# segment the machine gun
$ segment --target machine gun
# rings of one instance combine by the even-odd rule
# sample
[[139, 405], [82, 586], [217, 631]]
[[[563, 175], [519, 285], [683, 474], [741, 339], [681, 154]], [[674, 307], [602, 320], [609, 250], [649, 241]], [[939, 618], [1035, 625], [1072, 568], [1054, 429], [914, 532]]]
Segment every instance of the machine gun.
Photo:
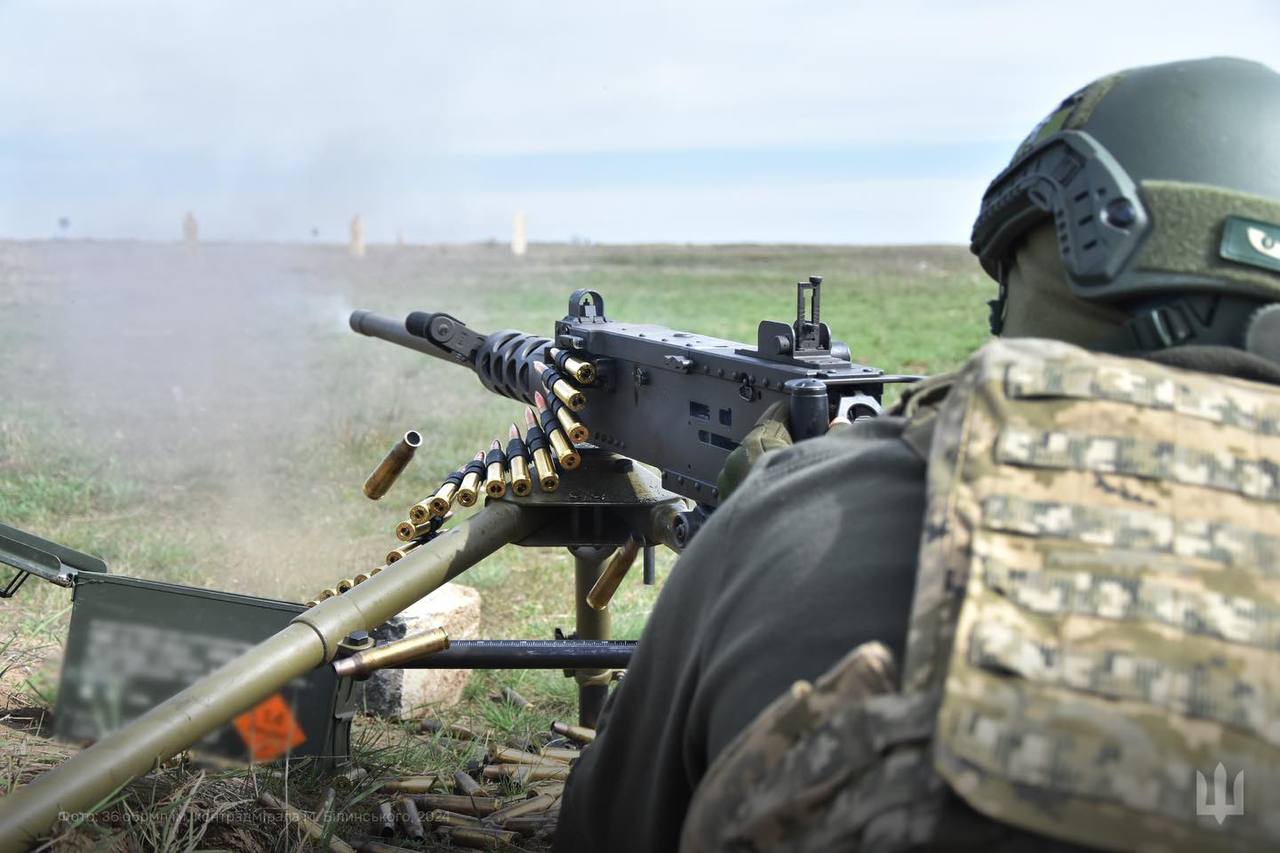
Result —
[[663, 489], [693, 500], [697, 506], [676, 520], [677, 544], [682, 548], [721, 498], [716, 480], [727, 458], [772, 403], [786, 401], [793, 438], [800, 440], [823, 434], [833, 416], [856, 418], [878, 414], [885, 384], [917, 380], [853, 362], [847, 345], [832, 338], [830, 327], [820, 319], [822, 278], [815, 276], [797, 284], [795, 323], [761, 321], [755, 346], [654, 325], [609, 320], [601, 293], [581, 288], [570, 295], [567, 313], [550, 338], [509, 330], [483, 335], [447, 313], [413, 312], [402, 322], [361, 310], [351, 313], [350, 328], [472, 369], [486, 388], [500, 395], [532, 404], [541, 392], [555, 411], [568, 407], [575, 421], [589, 425], [590, 444], [657, 468]]
[[[820, 318], [820, 278], [799, 283], [795, 324], [763, 321], [755, 347], [658, 326], [609, 321], [599, 292], [576, 290], [551, 339], [507, 330], [483, 336], [448, 314], [413, 313], [402, 323], [358, 310], [350, 316], [352, 329], [472, 368], [490, 391], [539, 406], [540, 420], [527, 408], [525, 437], [513, 425], [507, 450], [494, 445], [448, 478], [435, 493], [414, 505], [395, 533], [404, 544], [382, 557], [383, 565], [336, 583], [302, 608], [274, 634], [34, 781], [0, 798], [0, 850], [21, 849], [45, 832], [60, 813], [91, 809], [127, 783], [317, 668], [328, 664], [343, 693], [352, 675], [383, 667], [563, 668], [579, 682], [579, 723], [593, 727], [607, 693], [612, 667], [626, 666], [631, 644], [611, 642], [608, 600], [640, 551], [649, 563], [655, 543], [681, 549], [720, 500], [715, 480], [725, 461], [771, 404], [787, 402], [793, 436], [800, 441], [823, 433], [834, 414], [854, 418], [877, 414], [885, 384], [915, 380], [855, 363]], [[575, 559], [575, 634], [552, 641], [461, 641], [452, 648], [439, 631], [374, 648], [367, 632], [504, 546], [568, 547]], [[24, 577], [33, 573], [60, 583], [57, 558], [76, 564], [56, 546], [21, 540], [0, 555]], [[364, 486], [368, 497], [381, 498], [423, 438], [411, 429], [393, 448]], [[454, 503], [470, 507], [487, 495], [485, 507], [459, 523], [444, 526]], [[632, 460], [657, 468], [659, 477]]]

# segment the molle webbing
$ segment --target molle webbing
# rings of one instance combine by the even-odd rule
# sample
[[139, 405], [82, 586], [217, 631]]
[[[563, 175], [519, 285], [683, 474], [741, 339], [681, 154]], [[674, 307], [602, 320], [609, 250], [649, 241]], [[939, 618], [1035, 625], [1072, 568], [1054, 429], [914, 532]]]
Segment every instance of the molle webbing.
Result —
[[[994, 342], [970, 359], [944, 404], [931, 448], [925, 531], [904, 676], [905, 689], [929, 691], [943, 685], [934, 763], [955, 791], [981, 812], [1011, 824], [1069, 841], [1113, 849], [1168, 847], [1222, 850], [1277, 846], [1280, 836], [1280, 395], [1276, 387], [1093, 353], [1056, 342], [1016, 338]], [[1197, 770], [1211, 780], [1220, 761], [1231, 777], [1244, 772], [1244, 813], [1222, 821], [1197, 813]]]

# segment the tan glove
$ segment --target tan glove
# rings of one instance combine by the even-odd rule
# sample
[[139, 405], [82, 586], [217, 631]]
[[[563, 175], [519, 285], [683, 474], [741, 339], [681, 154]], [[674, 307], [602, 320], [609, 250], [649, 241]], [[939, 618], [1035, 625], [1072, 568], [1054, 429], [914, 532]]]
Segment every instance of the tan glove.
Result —
[[[789, 404], [785, 401], [778, 401], [768, 407], [739, 446], [730, 453], [718, 477], [717, 483], [722, 503], [742, 483], [760, 458], [770, 451], [790, 446], [794, 443], [789, 430]], [[844, 418], [835, 418], [831, 424], [830, 430], [849, 426], [850, 422]]]

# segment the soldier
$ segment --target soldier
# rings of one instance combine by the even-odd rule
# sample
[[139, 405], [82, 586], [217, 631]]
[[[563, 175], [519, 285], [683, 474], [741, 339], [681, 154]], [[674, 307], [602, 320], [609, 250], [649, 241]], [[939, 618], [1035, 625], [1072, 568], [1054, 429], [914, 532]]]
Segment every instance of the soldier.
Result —
[[1135, 69], [1100, 79], [1068, 98], [1030, 134], [984, 196], [971, 247], [1000, 287], [990, 315], [996, 339], [955, 373], [917, 384], [890, 414], [763, 456], [791, 440], [776, 418], [762, 423], [725, 472], [756, 464], [684, 554], [657, 604], [633, 662], [567, 785], [556, 850], [1132, 849], [1262, 849], [1280, 845], [1280, 260], [1280, 75], [1256, 62], [1213, 58]]

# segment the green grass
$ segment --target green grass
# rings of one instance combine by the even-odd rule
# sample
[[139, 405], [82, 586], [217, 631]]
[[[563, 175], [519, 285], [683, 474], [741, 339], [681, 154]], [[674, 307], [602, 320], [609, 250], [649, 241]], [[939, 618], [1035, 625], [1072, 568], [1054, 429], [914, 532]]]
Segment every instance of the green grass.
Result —
[[[545, 334], [564, 312], [569, 291], [583, 286], [602, 292], [610, 318], [649, 322], [752, 343], [760, 319], [791, 320], [796, 279], [825, 275], [822, 317], [859, 360], [896, 372], [931, 373], [950, 369], [986, 338], [984, 304], [993, 289], [963, 249], [728, 246], [534, 247], [526, 258], [514, 259], [501, 246], [375, 248], [360, 262], [333, 248], [202, 246], [196, 254], [171, 245], [0, 243], [0, 383], [13, 402], [0, 412], [0, 520], [103, 557], [115, 572], [301, 601], [341, 578], [380, 564], [408, 507], [493, 437], [502, 437], [521, 408], [484, 391], [472, 374], [346, 330], [342, 318], [355, 306], [395, 315], [412, 309], [447, 310], [482, 332], [511, 327]], [[192, 816], [253, 801], [259, 780], [239, 772], [194, 774], [179, 768], [155, 774], [119, 795], [129, 815], [117, 825], [90, 824], [63, 834], [64, 843], [179, 850], [216, 844], [262, 850], [296, 848], [296, 837], [228, 827]], [[556, 627], [573, 630], [572, 560], [564, 550], [507, 548], [460, 578], [482, 592], [482, 636], [549, 638]], [[0, 603], [0, 680], [11, 706], [51, 704], [69, 600], [66, 591], [32, 580], [14, 600]], [[460, 707], [434, 713], [516, 743], [575, 713], [576, 686], [559, 672], [474, 672]], [[414, 727], [367, 720], [358, 725], [357, 760], [384, 775], [456, 768], [459, 758]], [[361, 482], [386, 449], [409, 426], [423, 431], [427, 442], [391, 494], [374, 504], [360, 494]], [[662, 586], [643, 587], [636, 568], [610, 604], [615, 637], [637, 638]], [[7, 741], [7, 788], [62, 755]], [[308, 809], [317, 805], [325, 779], [304, 769], [276, 789]], [[534, 703], [524, 712], [488, 700], [512, 685]], [[368, 809], [371, 786], [346, 795], [345, 807]], [[659, 557], [659, 581], [671, 572], [673, 558]]]

